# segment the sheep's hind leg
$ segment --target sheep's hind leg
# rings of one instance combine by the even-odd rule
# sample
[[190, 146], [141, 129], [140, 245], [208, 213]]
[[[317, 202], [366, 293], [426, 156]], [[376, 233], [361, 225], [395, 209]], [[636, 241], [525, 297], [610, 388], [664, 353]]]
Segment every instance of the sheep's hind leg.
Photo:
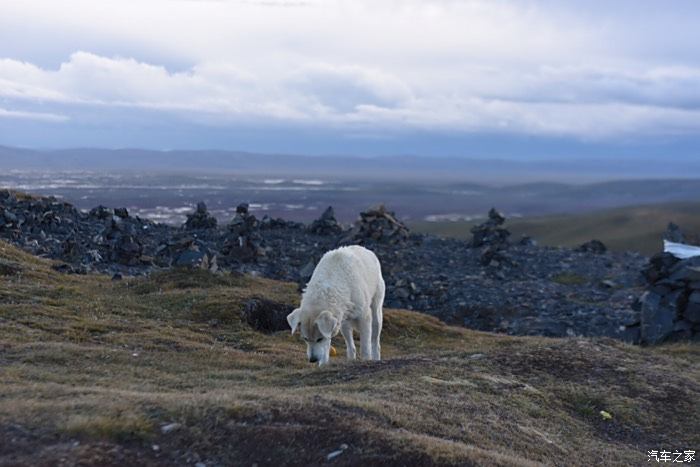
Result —
[[372, 336], [372, 320], [370, 319], [368, 320], [361, 320], [359, 324], [360, 342], [361, 352], [361, 356], [363, 360], [372, 360], [372, 344], [371, 340]]
[[383, 321], [383, 304], [385, 291], [382, 283], [382, 286], [372, 301], [372, 360], [381, 360], [381, 345], [380, 341]]

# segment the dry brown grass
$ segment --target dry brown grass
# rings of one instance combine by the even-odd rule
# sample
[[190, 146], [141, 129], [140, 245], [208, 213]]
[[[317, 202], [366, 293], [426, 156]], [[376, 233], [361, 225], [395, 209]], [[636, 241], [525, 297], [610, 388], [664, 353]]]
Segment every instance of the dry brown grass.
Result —
[[[386, 310], [382, 362], [344, 362], [342, 338], [335, 344], [341, 355], [321, 370], [305, 363], [303, 342], [285, 332], [267, 335], [256, 332], [240, 320], [239, 312], [247, 299], [258, 296], [294, 304], [299, 299], [293, 284], [226, 274], [172, 271], [145, 278], [114, 282], [103, 276], [74, 276], [55, 273], [48, 263], [0, 242], [0, 264], [11, 264], [0, 277], [0, 440], [0, 464], [39, 465], [168, 465], [204, 462], [208, 465], [273, 464], [311, 465], [326, 462], [326, 455], [345, 443], [349, 447], [331, 462], [338, 464], [457, 465], [645, 465], [647, 449], [697, 449], [700, 445], [700, 350], [698, 344], [677, 344], [652, 349], [635, 347], [608, 340], [517, 338], [453, 328], [423, 314], [397, 310]], [[164, 435], [161, 426], [177, 422], [180, 428]], [[613, 420], [603, 421], [599, 410], [611, 412]]]

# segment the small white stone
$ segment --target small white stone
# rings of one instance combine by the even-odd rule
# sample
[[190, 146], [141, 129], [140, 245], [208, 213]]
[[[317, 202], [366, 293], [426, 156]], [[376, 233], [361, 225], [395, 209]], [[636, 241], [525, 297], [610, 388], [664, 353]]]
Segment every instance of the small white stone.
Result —
[[332, 452], [327, 455], [327, 459], [328, 461], [332, 460], [337, 457], [343, 453], [343, 450], [337, 450]]
[[161, 433], [166, 434], [176, 430], [180, 428], [182, 426], [178, 423], [172, 423], [161, 426]]

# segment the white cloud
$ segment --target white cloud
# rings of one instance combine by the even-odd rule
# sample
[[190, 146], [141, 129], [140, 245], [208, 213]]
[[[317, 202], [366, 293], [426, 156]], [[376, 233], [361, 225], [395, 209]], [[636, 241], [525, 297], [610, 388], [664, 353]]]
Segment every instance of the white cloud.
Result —
[[[224, 125], [239, 121], [284, 122], [345, 128], [362, 133], [392, 129], [435, 129], [468, 132], [488, 131], [603, 138], [640, 133], [670, 134], [700, 132], [700, 64], [683, 56], [680, 41], [673, 62], [643, 52], [658, 40], [671, 45], [694, 34], [681, 14], [677, 14], [680, 32], [671, 31], [668, 18], [655, 22], [654, 15], [629, 17], [623, 10], [596, 15], [573, 2], [568, 9], [545, 2], [388, 0], [383, 2], [329, 0], [325, 2], [168, 0], [108, 2], [70, 0], [62, 3], [45, 1], [7, 2], [0, 9], [0, 30], [9, 36], [18, 23], [25, 26], [30, 54], [65, 49], [59, 65], [42, 65], [39, 60], [0, 59], [0, 98], [11, 104], [49, 103], [78, 119], [81, 106], [147, 109], [171, 113], [201, 124]], [[651, 29], [666, 32], [660, 36], [648, 34]], [[103, 53], [88, 52], [93, 44]], [[0, 46], [0, 54], [11, 46]]]
[[8, 118], [30, 120], [57, 122], [64, 122], [70, 119], [67, 116], [49, 113], [33, 112], [10, 110], [0, 108], [0, 118]]

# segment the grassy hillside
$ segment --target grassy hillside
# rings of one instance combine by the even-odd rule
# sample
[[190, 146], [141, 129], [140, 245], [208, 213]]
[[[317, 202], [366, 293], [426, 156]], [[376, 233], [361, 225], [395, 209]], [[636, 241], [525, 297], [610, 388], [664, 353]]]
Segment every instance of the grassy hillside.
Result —
[[[545, 464], [572, 465], [645, 465], [649, 449], [698, 449], [700, 440], [700, 346], [685, 343], [645, 349], [608, 340], [513, 338], [449, 327], [426, 315], [387, 309], [382, 362], [344, 362], [341, 341], [336, 342], [340, 355], [322, 370], [305, 362], [303, 342], [285, 332], [267, 335], [254, 331], [238, 316], [244, 301], [254, 296], [292, 304], [299, 300], [294, 285], [256, 278], [175, 271], [144, 278], [114, 281], [102, 276], [76, 276], [56, 274], [47, 263], [0, 242], [0, 440], [0, 465], [241, 465], [313, 465], [327, 462], [329, 453], [341, 452], [329, 462], [340, 465], [486, 465], [523, 466]], [[605, 421], [599, 411], [608, 411], [613, 418]]]
[[[662, 247], [662, 235], [670, 221], [680, 225], [686, 233], [700, 234], [700, 203], [675, 203], [669, 204], [619, 208], [583, 214], [509, 219], [506, 226], [512, 233], [515, 240], [525, 234], [533, 237], [542, 245], [557, 246], [576, 246], [595, 238], [601, 240], [610, 248], [617, 251], [636, 251], [650, 255], [660, 251]], [[414, 231], [461, 238], [471, 238], [469, 230], [476, 222], [417, 222], [410, 225]]]

